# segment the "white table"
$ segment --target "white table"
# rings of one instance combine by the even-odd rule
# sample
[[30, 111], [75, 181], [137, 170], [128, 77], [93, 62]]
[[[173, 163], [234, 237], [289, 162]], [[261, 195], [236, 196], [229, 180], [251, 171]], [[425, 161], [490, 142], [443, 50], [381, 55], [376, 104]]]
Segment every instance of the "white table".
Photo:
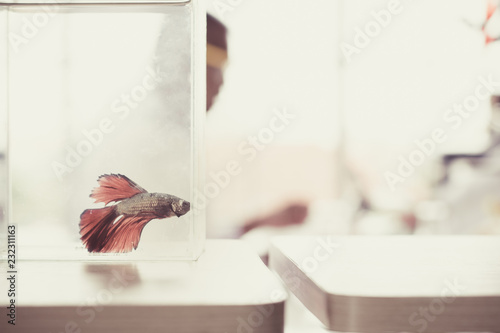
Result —
[[288, 287], [319, 321], [311, 320], [296, 303], [289, 302], [289, 312], [302, 320], [287, 319], [287, 332], [321, 332], [323, 327], [342, 332], [417, 332], [421, 333], [454, 332], [500, 332], [500, 236], [442, 236], [429, 237], [403, 236], [367, 237], [366, 236], [318, 237], [291, 236], [275, 238], [270, 251], [270, 267], [277, 272]]
[[[40, 261], [22, 261], [18, 264], [16, 308], [16, 326], [8, 325], [6, 315], [1, 315], [0, 332], [32, 332], [71, 333], [86, 332], [101, 333], [118, 332], [122, 333], [133, 332], [243, 332], [247, 331], [268, 333], [283, 332], [286, 292], [279, 280], [268, 269], [254, 252], [241, 241], [213, 241], [207, 241], [205, 252], [198, 261], [128, 262]], [[7, 292], [9, 288], [8, 282], [3, 273], [0, 282], [0, 305], [4, 310], [8, 303]], [[0, 263], [0, 271], [4, 273], [8, 270], [5, 261]]]

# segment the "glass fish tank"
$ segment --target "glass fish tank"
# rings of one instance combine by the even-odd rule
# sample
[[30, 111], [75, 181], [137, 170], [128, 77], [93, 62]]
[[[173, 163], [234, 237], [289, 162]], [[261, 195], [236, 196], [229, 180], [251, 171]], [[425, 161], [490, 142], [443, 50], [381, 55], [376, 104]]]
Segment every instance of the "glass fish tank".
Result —
[[150, 0], [146, 1], [110, 0], [72, 0], [66, 1], [0, 0], [0, 179], [1, 183], [0, 210], [2, 257], [7, 256], [7, 244], [15, 244], [17, 258], [35, 260], [160, 260], [165, 259], [196, 260], [203, 251], [205, 232], [203, 181], [203, 129], [206, 99], [206, 13], [199, 0]]

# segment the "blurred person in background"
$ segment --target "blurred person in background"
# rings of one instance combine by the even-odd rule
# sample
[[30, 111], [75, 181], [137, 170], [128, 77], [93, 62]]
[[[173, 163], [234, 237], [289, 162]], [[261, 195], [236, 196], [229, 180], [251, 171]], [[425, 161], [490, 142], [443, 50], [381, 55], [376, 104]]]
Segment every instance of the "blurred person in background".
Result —
[[[207, 18], [207, 65], [206, 69], [207, 83], [207, 94], [206, 98], [207, 112], [211, 109], [224, 83], [224, 69], [228, 61], [227, 32], [225, 25], [208, 13]], [[302, 203], [293, 203], [288, 205], [283, 209], [265, 216], [257, 217], [253, 217], [237, 226], [237, 230], [231, 235], [226, 235], [229, 237], [239, 238], [248, 232], [256, 228], [268, 226], [275, 227], [282, 227], [290, 225], [302, 224], [305, 220], [308, 214], [308, 208], [306, 204]], [[207, 221], [207, 229], [213, 234], [220, 234], [224, 232], [210, 230], [211, 226], [210, 221]]]

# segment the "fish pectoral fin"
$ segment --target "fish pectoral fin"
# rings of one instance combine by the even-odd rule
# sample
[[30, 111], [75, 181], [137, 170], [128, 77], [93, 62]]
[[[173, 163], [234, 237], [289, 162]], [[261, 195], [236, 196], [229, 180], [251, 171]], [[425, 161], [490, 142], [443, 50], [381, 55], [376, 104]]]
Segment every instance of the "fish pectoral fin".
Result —
[[102, 202], [106, 204], [123, 200], [140, 193], [147, 193], [147, 191], [124, 175], [118, 174], [106, 174], [98, 177], [98, 182], [99, 186], [93, 189], [90, 197], [94, 199], [96, 203]]

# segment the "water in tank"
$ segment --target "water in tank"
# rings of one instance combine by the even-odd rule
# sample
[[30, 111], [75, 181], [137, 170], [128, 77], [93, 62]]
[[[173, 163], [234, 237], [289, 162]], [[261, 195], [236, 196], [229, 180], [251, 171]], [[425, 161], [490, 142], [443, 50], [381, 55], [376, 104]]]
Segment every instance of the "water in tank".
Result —
[[29, 0], [13, 1], [0, 0], [0, 183], [0, 221], [5, 240], [10, 230], [15, 230], [16, 256], [29, 259], [76, 260], [121, 260], [196, 259], [202, 252], [205, 234], [203, 198], [199, 197], [203, 180], [203, 123], [205, 112], [205, 13], [198, 0], [113, 1], [83, 0], [37, 2]]

